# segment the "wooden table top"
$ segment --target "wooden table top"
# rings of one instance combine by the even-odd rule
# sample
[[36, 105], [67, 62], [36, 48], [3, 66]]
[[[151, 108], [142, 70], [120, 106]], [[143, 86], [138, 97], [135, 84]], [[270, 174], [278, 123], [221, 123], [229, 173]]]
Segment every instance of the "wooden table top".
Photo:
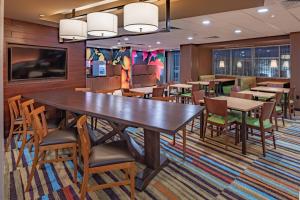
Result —
[[289, 94], [290, 89], [287, 88], [283, 88], [271, 87], [260, 86], [258, 87], [251, 88], [252, 91], [258, 91], [265, 92], [278, 93], [282, 92], [287, 94], [288, 92]]
[[204, 108], [198, 105], [176, 104], [166, 102], [143, 99], [101, 94], [89, 92], [76, 92], [72, 90], [63, 89], [65, 90], [57, 90], [35, 93], [24, 95], [25, 98], [32, 98], [37, 102], [58, 108], [59, 109], [68, 111], [80, 114], [84, 114], [106, 120], [131, 126], [139, 127], [154, 131], [169, 133], [174, 133], [181, 129], [192, 119], [200, 114]]
[[[188, 84], [195, 85], [201, 85], [208, 86], [209, 85], [209, 81], [195, 81], [191, 82], [188, 82]], [[214, 82], [217, 84], [218, 84], [218, 82]]]
[[232, 78], [221, 78], [219, 79], [214, 79], [215, 82], [220, 82], [222, 83], [234, 81], [236, 80]]
[[179, 88], [187, 89], [192, 88], [192, 85], [186, 84], [172, 84], [174, 85], [170, 85], [170, 87]]
[[270, 99], [275, 97], [277, 95], [274, 93], [270, 93], [264, 92], [254, 91], [244, 90], [246, 91], [242, 91], [238, 93], [247, 94], [251, 94], [255, 97], [262, 98], [266, 98]]
[[231, 109], [239, 111], [247, 112], [263, 106], [264, 102], [263, 102], [252, 100], [243, 99], [239, 98], [223, 96], [218, 96], [220, 97], [216, 97], [213, 99], [223, 100], [227, 100], [227, 105], [229, 109]]
[[133, 92], [145, 94], [147, 95], [148, 94], [152, 94], [153, 92], [153, 88], [155, 88], [158, 86], [154, 86], [152, 87], [135, 88], [129, 90], [132, 92]]
[[286, 81], [282, 82], [281, 80], [281, 82], [277, 81], [265, 81], [263, 82], [257, 83], [258, 86], [266, 86], [270, 84], [275, 85], [284, 85], [290, 83]]

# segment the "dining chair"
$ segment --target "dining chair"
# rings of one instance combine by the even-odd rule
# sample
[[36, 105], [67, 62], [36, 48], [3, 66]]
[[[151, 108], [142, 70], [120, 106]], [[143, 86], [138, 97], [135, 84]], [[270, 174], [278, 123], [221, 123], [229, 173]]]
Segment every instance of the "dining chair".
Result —
[[[265, 156], [265, 140], [271, 138], [273, 139], [273, 144], [275, 149], [276, 149], [276, 145], [274, 131], [273, 125], [271, 122], [272, 118], [272, 114], [274, 110], [276, 105], [275, 102], [268, 102], [264, 103], [260, 111], [259, 118], [249, 117], [246, 120], [246, 127], [251, 129], [251, 132], [253, 128], [254, 129], [259, 131], [259, 133], [251, 133], [257, 136], [261, 137], [261, 140], [263, 152], [263, 156]], [[269, 133], [269, 135], [266, 135], [266, 133]], [[240, 128], [237, 129], [240, 130]]]
[[215, 81], [211, 80], [213, 81], [209, 81], [208, 90], [208, 95], [209, 97], [213, 97], [216, 96], [216, 85]]
[[236, 85], [234, 85], [231, 89], [232, 92], [240, 92], [241, 91], [241, 87]]
[[[199, 90], [197, 91], [193, 91], [192, 94], [192, 103], [195, 105], [201, 105], [203, 106], [204, 104], [205, 90]], [[192, 122], [191, 128], [191, 132], [193, 132], [194, 122], [196, 118], [194, 118]]]
[[91, 88], [75, 88], [75, 91], [80, 92], [91, 92]]
[[122, 95], [123, 96], [127, 97], [131, 97], [142, 98], [143, 96], [143, 94], [138, 93], [134, 92], [131, 92], [130, 89], [125, 88], [121, 89]]
[[295, 87], [291, 87], [289, 92], [288, 95], [288, 110], [290, 119], [292, 119], [292, 115], [293, 113], [294, 117], [296, 116], [295, 111], [295, 95], [294, 97], [295, 91]]
[[[110, 188], [120, 186], [130, 185], [131, 195], [132, 200], [135, 198], [135, 185], [136, 165], [134, 159], [131, 155], [127, 147], [126, 142], [125, 144], [121, 141], [114, 142], [97, 145], [92, 147], [89, 136], [87, 125], [87, 117], [82, 115], [77, 122], [77, 128], [80, 138], [80, 147], [81, 153], [83, 160], [83, 181], [81, 185], [80, 194], [80, 199], [84, 200], [87, 192]], [[120, 181], [111, 183], [106, 183], [89, 187], [88, 184], [89, 175], [92, 174], [101, 173], [116, 170], [125, 170], [125, 180]]]
[[244, 99], [252, 100], [253, 98], [253, 94], [246, 94], [233, 91], [231, 91], [230, 96], [231, 97], [239, 98]]
[[157, 88], [153, 88], [152, 97], [163, 97], [165, 89], [165, 87], [155, 87]]
[[[211, 133], [211, 137], [213, 137], [213, 134], [214, 130], [216, 130], [218, 135], [220, 135], [222, 131], [225, 135], [225, 147], [227, 150], [229, 136], [228, 138], [228, 131], [229, 133], [228, 127], [236, 123], [236, 116], [228, 112], [227, 101], [228, 100], [221, 100], [210, 98], [204, 97], [204, 100], [206, 109], [205, 122], [204, 135], [203, 140], [205, 139], [206, 129], [207, 125], [210, 124]], [[238, 134], [237, 129], [236, 131], [235, 139], [237, 142]], [[213, 129], [216, 125], [217, 129]]]
[[278, 92], [280, 93], [276, 93], [275, 98], [275, 108], [273, 114], [275, 122], [276, 131], [278, 131], [278, 118], [281, 117], [282, 119], [283, 126], [285, 126], [284, 114], [283, 109], [283, 105], [281, 101], [283, 96], [283, 92]]
[[[17, 167], [22, 157], [26, 144], [30, 144], [30, 147], [32, 147], [33, 143], [33, 133], [34, 135], [32, 124], [31, 116], [31, 112], [34, 111], [34, 103], [35, 103], [34, 99], [30, 99], [21, 103], [21, 110], [23, 125], [22, 142], [21, 147], [19, 151], [19, 153], [16, 164]], [[49, 133], [58, 129], [58, 127], [55, 123], [47, 122], [47, 126], [48, 130]], [[29, 139], [28, 137], [29, 135]]]
[[[77, 140], [76, 131], [72, 129], [60, 130], [56, 130], [52, 132], [49, 132], [45, 114], [45, 106], [40, 106], [42, 107], [37, 108], [31, 112], [31, 117], [32, 125], [34, 133], [33, 132], [34, 150], [34, 157], [30, 173], [27, 181], [27, 185], [25, 191], [28, 192], [31, 186], [31, 183], [35, 173], [38, 163], [40, 168], [44, 163], [60, 162], [69, 160], [73, 160], [74, 168], [74, 182], [77, 183]], [[57, 153], [54, 159], [46, 160], [46, 153], [55, 150], [55, 151], [62, 150], [66, 149], [71, 150], [72, 156], [64, 157], [59, 157]]]
[[200, 85], [198, 84], [193, 84], [190, 92], [185, 93], [180, 95], [180, 97], [184, 99], [184, 103], [190, 104], [189, 103], [191, 99], [192, 101], [192, 93], [195, 91], [199, 91], [200, 89]]
[[19, 95], [9, 98], [8, 99], [8, 103], [10, 115], [10, 128], [8, 137], [6, 141], [5, 147], [5, 151], [7, 152], [12, 139], [14, 135], [18, 134], [20, 137], [20, 135], [23, 131], [23, 121], [20, 108], [21, 108], [21, 95]]

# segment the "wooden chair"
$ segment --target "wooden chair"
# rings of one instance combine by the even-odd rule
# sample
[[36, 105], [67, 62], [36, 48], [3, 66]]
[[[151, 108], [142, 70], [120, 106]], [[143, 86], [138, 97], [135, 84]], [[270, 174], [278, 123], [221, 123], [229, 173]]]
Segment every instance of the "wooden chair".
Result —
[[12, 139], [15, 134], [18, 134], [20, 137], [20, 135], [23, 131], [23, 121], [20, 109], [21, 107], [21, 95], [19, 95], [9, 98], [8, 99], [8, 103], [10, 115], [10, 128], [8, 137], [6, 141], [5, 147], [5, 151], [7, 152]]
[[[74, 182], [77, 183], [77, 141], [76, 132], [73, 130], [57, 130], [50, 133], [48, 131], [48, 125], [46, 120], [45, 111], [45, 107], [41, 106], [31, 112], [31, 116], [32, 124], [34, 132], [33, 136], [34, 144], [34, 157], [32, 167], [28, 178], [27, 185], [25, 191], [28, 192], [31, 186], [31, 182], [33, 178], [38, 163], [41, 165], [45, 163], [58, 162], [70, 160], [73, 160], [74, 168]], [[55, 158], [50, 160], [46, 160], [46, 152], [54, 150], [56, 151], [65, 149], [70, 149], [72, 153], [72, 157], [59, 157], [57, 153]]]
[[288, 94], [288, 110], [290, 119], [292, 119], [292, 115], [293, 113], [295, 118], [295, 96], [294, 98], [295, 91], [295, 87], [291, 87], [293, 88], [290, 88], [290, 90]]
[[208, 90], [208, 94], [206, 95], [212, 97], [216, 96], [216, 85], [215, 81], [209, 81]]
[[[131, 199], [133, 200], [135, 197], [135, 185], [136, 165], [133, 158], [127, 148], [127, 145], [123, 145], [123, 143], [117, 142], [107, 143], [91, 147], [91, 144], [88, 132], [87, 125], [87, 116], [82, 116], [77, 122], [77, 127], [80, 138], [80, 142], [81, 154], [83, 158], [83, 181], [81, 186], [80, 195], [80, 199], [84, 199], [87, 192], [92, 191], [109, 188], [117, 186], [130, 185], [131, 193]], [[114, 170], [125, 170], [125, 180], [117, 182], [109, 183], [88, 187], [88, 183], [89, 175], [92, 174], [110, 171]], [[128, 180], [128, 174], [130, 178]]]
[[[192, 92], [192, 101], [194, 105], [204, 105], [204, 103], [205, 91], [203, 90], [200, 90]], [[192, 133], [193, 131], [193, 130], [195, 118], [194, 118], [192, 122], [191, 131]]]
[[[22, 157], [26, 144], [30, 143], [30, 147], [32, 147], [33, 143], [33, 130], [31, 116], [31, 112], [34, 111], [34, 99], [31, 99], [21, 103], [21, 110], [23, 122], [22, 144], [20, 149], [16, 164], [18, 166], [19, 163]], [[48, 127], [48, 132], [50, 132], [54, 131], [58, 129], [58, 127], [56, 124], [52, 123], [47, 123]], [[30, 138], [27, 137], [29, 134]]]
[[129, 89], [123, 88], [122, 90], [121, 88], [122, 96], [128, 97], [132, 97], [141, 98], [145, 95], [138, 93], [129, 91], [131, 90]]
[[155, 87], [157, 88], [153, 88], [152, 97], [163, 97], [164, 93], [165, 87]]
[[91, 92], [91, 88], [75, 88], [75, 91], [80, 92]]
[[193, 84], [190, 92], [183, 94], [180, 95], [180, 97], [184, 99], [184, 103], [188, 103], [188, 105], [191, 99], [192, 101], [192, 93], [196, 91], [199, 91], [200, 89], [200, 85], [198, 84]]
[[278, 131], [278, 117], [281, 117], [282, 119], [283, 126], [285, 126], [284, 115], [283, 108], [283, 104], [282, 106], [281, 100], [283, 96], [283, 95], [282, 91], [281, 93], [276, 93], [275, 100], [275, 108], [273, 112], [274, 120], [275, 118], [275, 123], [276, 131]]
[[[220, 132], [225, 133], [225, 147], [227, 150], [228, 140], [228, 127], [236, 123], [236, 117], [230, 113], [228, 113], [227, 102], [226, 100], [220, 100], [208, 98], [204, 97], [204, 98], [206, 109], [205, 125], [203, 141], [205, 138], [206, 128], [209, 123], [210, 125], [211, 133], [211, 137], [213, 137], [214, 126], [218, 127], [217, 128], [216, 130], [218, 135], [222, 134]], [[238, 135], [238, 131], [236, 131], [236, 142]]]
[[[263, 152], [263, 156], [265, 156], [265, 139], [271, 138], [272, 136], [273, 140], [273, 143], [275, 150], [276, 148], [275, 138], [273, 126], [271, 122], [272, 114], [275, 106], [275, 102], [265, 102], [261, 110], [259, 118], [254, 118], [250, 117], [246, 119], [247, 128], [258, 130], [260, 132], [259, 134], [253, 133], [253, 134], [261, 137], [262, 146]], [[270, 133], [270, 135], [266, 136], [266, 133]]]

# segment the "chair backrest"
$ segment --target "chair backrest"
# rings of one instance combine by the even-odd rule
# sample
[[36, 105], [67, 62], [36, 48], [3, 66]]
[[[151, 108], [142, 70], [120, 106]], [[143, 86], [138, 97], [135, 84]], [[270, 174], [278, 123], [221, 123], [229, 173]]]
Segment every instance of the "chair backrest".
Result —
[[227, 100], [221, 100], [215, 99], [204, 97], [205, 107], [206, 105], [207, 114], [213, 114], [225, 117], [227, 117], [228, 114], [227, 109]]
[[195, 91], [199, 91], [200, 89], [200, 85], [198, 84], [193, 84], [192, 87], [192, 92]]
[[260, 120], [260, 124], [262, 128], [263, 126], [263, 122], [266, 120], [271, 119], [272, 115], [273, 112], [276, 104], [274, 103], [276, 102], [267, 102], [263, 104], [261, 111]]
[[83, 161], [84, 165], [88, 165], [89, 161], [89, 157], [90, 153], [91, 145], [90, 137], [88, 132], [87, 123], [87, 117], [88, 116], [84, 115], [80, 117], [77, 122], [77, 128], [80, 139], [80, 141], [81, 153], [83, 157]]
[[21, 95], [18, 95], [10, 98], [8, 98], [8, 102], [10, 114], [11, 120], [15, 120], [17, 118], [21, 116], [21, 111], [20, 113], [21, 105]]
[[121, 90], [123, 95], [123, 93], [129, 93], [130, 91], [130, 89], [128, 88], [122, 88]]
[[44, 137], [48, 134], [48, 128], [45, 113], [45, 106], [41, 106], [33, 110], [31, 113], [32, 126], [34, 131], [34, 134], [35, 142], [39, 142], [40, 143], [42, 142]]
[[23, 120], [25, 120], [27, 124], [31, 125], [32, 122], [31, 117], [31, 112], [34, 111], [34, 99], [31, 99], [26, 101], [22, 103], [21, 102], [21, 107]]
[[232, 97], [244, 99], [252, 100], [253, 98], [253, 94], [246, 94], [232, 91], [231, 90], [230, 97]]
[[157, 88], [153, 88], [152, 97], [162, 97], [164, 93], [165, 87], [155, 87]]
[[192, 100], [194, 105], [199, 105], [201, 100], [204, 100], [205, 95], [205, 91], [203, 90], [199, 90], [197, 91], [193, 91], [192, 94]]
[[75, 88], [75, 91], [82, 92], [90, 92], [91, 90], [91, 88]]
[[241, 87], [236, 85], [234, 85], [231, 89], [231, 91], [236, 92], [240, 92], [241, 91]]
[[215, 81], [209, 81], [209, 90], [215, 89]]
[[283, 95], [283, 92], [278, 92], [277, 94], [276, 92], [275, 99], [275, 103], [276, 105], [280, 105], [281, 104], [281, 100]]

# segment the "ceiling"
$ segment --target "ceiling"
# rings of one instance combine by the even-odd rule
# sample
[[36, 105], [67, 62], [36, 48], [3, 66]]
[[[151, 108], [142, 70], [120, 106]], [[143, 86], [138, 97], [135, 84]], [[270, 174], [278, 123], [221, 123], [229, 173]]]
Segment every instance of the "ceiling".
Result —
[[[114, 46], [132, 46], [137, 49], [149, 50], [162, 48], [171, 49], [178, 49], [181, 44], [187, 44], [192, 43], [197, 44], [210, 43], [235, 40], [262, 37], [288, 34], [291, 32], [296, 32], [300, 31], [300, 2], [289, 2], [285, 0], [253, 0], [228, 0], [224, 1], [210, 0], [171, 0], [171, 25], [177, 28], [168, 33], [159, 33], [141, 36], [130, 36], [128, 41], [124, 41], [124, 38], [120, 38], [90, 41], [86, 42], [88, 46], [103, 47], [111, 48]], [[77, 8], [76, 16], [85, 14], [94, 11], [99, 11], [114, 7], [122, 6], [130, 2], [135, 2], [138, 0], [41, 0], [5, 0], [5, 17], [25, 21], [53, 26], [57, 26], [59, 19], [70, 17], [71, 9]], [[150, 0], [160, 6], [160, 28], [164, 28], [165, 0]], [[256, 10], [264, 5], [269, 9], [269, 13], [258, 14]], [[119, 15], [120, 23], [122, 23], [122, 10], [112, 11]], [[212, 24], [206, 25], [202, 24], [202, 20], [210, 20]], [[123, 29], [119, 29], [119, 35], [128, 34]], [[239, 29], [243, 32], [239, 34], [233, 33], [235, 29]], [[187, 37], [193, 37], [193, 40], [188, 40]], [[40, 18], [40, 14], [46, 15]], [[159, 40], [160, 44], [156, 44]]]
[[[137, 49], [146, 50], [151, 50], [163, 48], [168, 49], [178, 49], [183, 44], [202, 44], [236, 40], [271, 36], [282, 35], [300, 31], [300, 2], [296, 2], [287, 4], [285, 1], [275, 0], [269, 0], [265, 2], [265, 7], [269, 8], [269, 12], [261, 14], [257, 13], [257, 9], [262, 7], [246, 9], [232, 11], [194, 17], [172, 20], [171, 25], [180, 29], [167, 33], [161, 33], [143, 36], [133, 37], [129, 37], [129, 41], [124, 41], [124, 38], [102, 40], [92, 41], [88, 41], [88, 46], [101, 47], [107, 47], [109, 48], [118, 46], [118, 42], [121, 42], [121, 45], [130, 45]], [[202, 24], [202, 20], [210, 20], [212, 24], [206, 25]], [[239, 34], [234, 33], [237, 28], [243, 31]], [[187, 37], [193, 37], [193, 40], [188, 40]], [[219, 38], [208, 38], [216, 36]], [[160, 44], [156, 44], [159, 40]]]

